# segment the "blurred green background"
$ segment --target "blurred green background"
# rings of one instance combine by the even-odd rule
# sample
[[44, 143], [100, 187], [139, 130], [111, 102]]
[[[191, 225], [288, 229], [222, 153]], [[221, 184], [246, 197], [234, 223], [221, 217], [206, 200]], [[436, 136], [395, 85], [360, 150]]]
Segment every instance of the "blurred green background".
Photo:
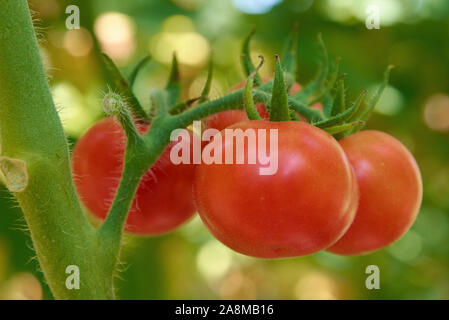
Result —
[[[404, 142], [415, 156], [421, 169], [424, 182], [424, 198], [420, 214], [412, 229], [400, 240], [388, 248], [361, 257], [343, 257], [323, 252], [308, 257], [270, 261], [245, 257], [226, 248], [213, 238], [197, 216], [173, 234], [152, 238], [126, 237], [122, 258], [124, 265], [117, 284], [119, 297], [123, 299], [354, 299], [449, 299], [449, 0], [145, 0], [32, 0], [29, 4], [35, 12], [36, 25], [52, 91], [68, 136], [73, 143], [90, 125], [103, 116], [100, 103], [102, 94], [106, 89], [106, 75], [99, 59], [100, 50], [107, 52], [126, 74], [149, 52], [154, 58], [139, 75], [135, 89], [136, 94], [144, 106], [148, 106], [148, 93], [152, 87], [162, 87], [167, 79], [172, 52], [176, 50], [181, 66], [185, 98], [197, 96], [206, 78], [205, 67], [212, 55], [215, 67], [212, 95], [218, 97], [244, 78], [239, 62], [242, 38], [254, 27], [257, 31], [252, 47], [253, 57], [263, 53], [267, 62], [261, 71], [263, 75], [272, 75], [274, 54], [281, 51], [283, 41], [295, 22], [299, 22], [300, 44], [299, 76], [303, 84], [313, 76], [317, 66], [317, 34], [321, 31], [331, 57], [342, 56], [341, 71], [347, 73], [348, 98], [353, 99], [364, 89], [372, 90], [378, 84], [387, 65], [395, 64], [390, 83], [367, 127], [386, 131]], [[38, 267], [20, 210], [10, 194], [0, 185], [0, 299], [52, 299], [51, 294]], [[367, 290], [365, 286], [365, 268], [372, 263], [380, 267], [380, 290]], [[68, 31], [65, 25], [67, 5], [79, 5], [81, 16], [81, 29]], [[371, 3], [379, 6], [381, 28], [369, 30], [365, 27], [366, 9]]]

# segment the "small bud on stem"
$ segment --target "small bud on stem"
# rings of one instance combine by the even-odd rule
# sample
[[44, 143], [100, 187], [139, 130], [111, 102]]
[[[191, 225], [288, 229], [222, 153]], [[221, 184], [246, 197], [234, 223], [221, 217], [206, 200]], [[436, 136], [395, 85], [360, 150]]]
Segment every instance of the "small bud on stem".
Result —
[[120, 94], [110, 91], [104, 97], [102, 101], [102, 106], [105, 113], [109, 116], [115, 116], [121, 113], [124, 108], [126, 107], [123, 99]]
[[20, 192], [24, 191], [28, 184], [28, 174], [25, 161], [19, 159], [15, 159], [3, 156], [0, 156], [0, 168], [5, 177], [6, 183], [7, 188], [12, 192]]

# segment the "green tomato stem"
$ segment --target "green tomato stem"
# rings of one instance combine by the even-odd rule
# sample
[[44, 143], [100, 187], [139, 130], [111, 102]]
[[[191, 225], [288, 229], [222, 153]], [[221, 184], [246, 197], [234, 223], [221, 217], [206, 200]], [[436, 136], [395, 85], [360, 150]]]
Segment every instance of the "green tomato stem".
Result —
[[[104, 244], [85, 218], [77, 197], [72, 180], [68, 145], [50, 93], [30, 15], [27, 0], [1, 0], [0, 6], [0, 132], [2, 147], [2, 156], [20, 160], [25, 163], [28, 181], [22, 192], [14, 192], [26, 220], [41, 268], [55, 298], [60, 299], [109, 299], [114, 297], [113, 285], [113, 269], [104, 253]], [[80, 289], [69, 289], [66, 285], [68, 266], [76, 266], [80, 270]]]

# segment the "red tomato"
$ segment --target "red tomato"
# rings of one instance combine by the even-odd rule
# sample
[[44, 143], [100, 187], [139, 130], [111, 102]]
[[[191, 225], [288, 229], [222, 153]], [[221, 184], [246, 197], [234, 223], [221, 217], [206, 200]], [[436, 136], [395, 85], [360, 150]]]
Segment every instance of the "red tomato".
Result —
[[339, 241], [328, 250], [332, 252], [345, 255], [353, 255], [365, 253], [380, 249], [394, 242], [407, 232], [417, 217], [422, 198], [422, 182], [420, 172], [414, 158], [404, 145], [390, 135], [377, 131], [362, 131], [341, 140], [340, 143], [354, 169], [360, 192], [360, 201], [354, 222], [349, 229]]
[[[142, 178], [127, 219], [125, 230], [133, 233], [145, 235], [154, 235], [170, 232], [191, 217], [195, 211], [192, 190], [195, 166], [186, 164], [174, 165], [170, 160], [170, 150], [176, 142], [172, 142], [164, 151], [159, 159]], [[120, 124], [112, 118], [106, 118], [95, 124], [77, 143], [73, 152], [72, 162], [76, 189], [85, 206], [98, 218], [105, 219], [119, 184], [122, 170], [126, 139]], [[139, 131], [142, 133], [148, 130], [148, 126], [140, 126]]]
[[[227, 127], [239, 122], [248, 121], [248, 118], [245, 110], [227, 110], [211, 116], [206, 120], [205, 127], [207, 129], [212, 128], [216, 129], [220, 131]], [[263, 120], [269, 120], [269, 113], [264, 104], [257, 104], [256, 107], [259, 114]], [[294, 83], [291, 88], [290, 92], [294, 94], [301, 90], [301, 85], [297, 83]], [[233, 88], [231, 91], [234, 91], [242, 88], [246, 85], [244, 81]], [[320, 103], [316, 103], [310, 107], [318, 110], [322, 110], [322, 106]], [[304, 122], [306, 120], [300, 115], [298, 115]]]
[[[260, 175], [259, 168], [267, 166], [258, 161], [254, 164], [248, 164], [248, 152], [258, 152], [256, 145], [246, 146], [245, 159], [244, 164], [202, 164], [197, 167], [194, 185], [194, 191], [197, 207], [202, 220], [218, 240], [238, 252], [255, 257], [274, 258], [306, 255], [325, 249], [337, 241], [344, 233], [352, 222], [354, 217], [358, 200], [358, 192], [351, 166], [338, 142], [329, 134], [307, 123], [295, 121], [280, 122], [258, 121], [248, 121], [233, 125], [229, 129], [266, 129], [267, 141], [270, 141], [270, 129], [278, 129], [278, 171], [273, 175]], [[229, 151], [234, 152], [235, 160], [236, 142], [230, 144], [230, 139], [222, 138], [221, 152], [223, 156]]]

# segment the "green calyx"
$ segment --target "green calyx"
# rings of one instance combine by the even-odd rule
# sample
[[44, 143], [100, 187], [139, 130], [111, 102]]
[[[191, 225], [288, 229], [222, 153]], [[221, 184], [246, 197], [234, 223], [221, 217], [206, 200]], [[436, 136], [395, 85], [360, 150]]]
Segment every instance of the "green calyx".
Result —
[[[383, 91], [388, 83], [390, 72], [393, 66], [388, 66], [386, 70], [381, 84], [372, 97], [367, 103], [364, 98], [367, 92], [363, 91], [353, 102], [348, 104], [344, 82], [345, 74], [339, 75], [340, 57], [336, 58], [333, 62], [329, 62], [329, 56], [323, 40], [321, 34], [318, 35], [319, 59], [319, 70], [314, 79], [293, 95], [289, 93], [292, 85], [297, 77], [297, 25], [285, 42], [281, 63], [280, 58], [276, 55], [276, 65], [274, 79], [264, 84], [259, 83], [258, 68], [255, 68], [250, 58], [249, 49], [250, 41], [254, 33], [254, 29], [243, 42], [242, 51], [242, 66], [248, 77], [245, 89], [245, 109], [250, 120], [260, 118], [252, 104], [254, 103], [253, 98], [259, 98], [266, 106], [270, 113], [270, 121], [301, 121], [299, 114], [309, 123], [326, 131], [339, 139], [361, 130], [368, 120]], [[310, 107], [316, 103], [321, 103], [322, 111]]]

